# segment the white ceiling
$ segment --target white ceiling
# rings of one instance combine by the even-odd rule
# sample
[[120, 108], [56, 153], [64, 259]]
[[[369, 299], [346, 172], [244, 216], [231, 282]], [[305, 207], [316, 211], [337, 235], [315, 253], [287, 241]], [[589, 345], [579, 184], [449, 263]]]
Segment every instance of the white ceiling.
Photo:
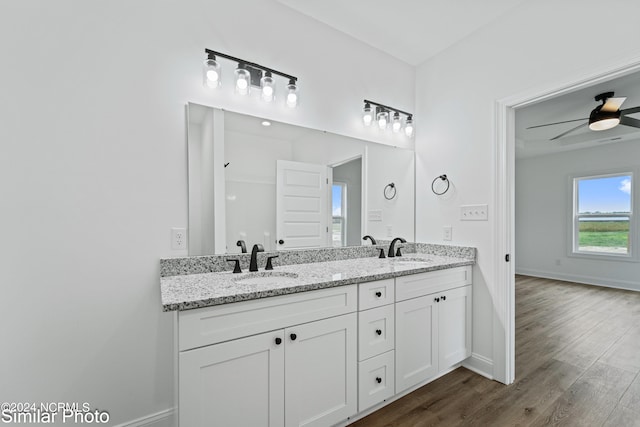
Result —
[[297, 11], [366, 43], [412, 65], [418, 65], [494, 20], [525, 0], [357, 0], [276, 0]]
[[[568, 151], [640, 138], [640, 129], [621, 125], [609, 130], [596, 132], [590, 130], [585, 126], [559, 139], [552, 141], [550, 139], [582, 123], [587, 123], [591, 110], [601, 103], [594, 100], [595, 95], [606, 92], [615, 92], [615, 97], [627, 97], [620, 110], [640, 106], [640, 72], [602, 83], [542, 102], [531, 106], [516, 110], [516, 158], [523, 158], [551, 154], [555, 152]], [[576, 122], [560, 124], [533, 129], [525, 129], [531, 126], [583, 118], [585, 122]], [[640, 119], [640, 113], [628, 115], [630, 117]]]

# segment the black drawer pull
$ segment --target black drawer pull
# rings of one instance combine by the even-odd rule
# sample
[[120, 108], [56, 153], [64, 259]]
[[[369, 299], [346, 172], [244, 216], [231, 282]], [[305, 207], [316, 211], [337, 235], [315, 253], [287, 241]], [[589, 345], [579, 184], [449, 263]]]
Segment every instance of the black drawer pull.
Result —
[[376, 377], [376, 381], [379, 385], [382, 381], [383, 380], [379, 377]]
[[297, 339], [297, 335], [295, 333], [291, 333], [293, 334], [290, 334], [290, 338], [293, 342], [294, 341]]
[[376, 334], [378, 335], [382, 335], [382, 330], [380, 329], [376, 329]]
[[278, 338], [275, 338], [275, 343], [276, 345], [280, 345], [282, 343], [282, 339], [280, 337], [276, 337]]
[[375, 294], [379, 299], [382, 295], [382, 292], [381, 291], [377, 291]]

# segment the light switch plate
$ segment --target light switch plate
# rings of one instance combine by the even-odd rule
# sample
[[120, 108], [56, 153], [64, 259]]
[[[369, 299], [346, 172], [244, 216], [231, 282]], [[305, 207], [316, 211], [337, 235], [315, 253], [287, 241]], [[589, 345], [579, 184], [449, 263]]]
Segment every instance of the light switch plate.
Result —
[[384, 220], [383, 219], [383, 215], [382, 210], [369, 210], [368, 213], [368, 221], [376, 221], [376, 222]]
[[478, 205], [462, 205], [460, 208], [460, 219], [463, 221], [488, 221], [488, 204], [480, 204]]

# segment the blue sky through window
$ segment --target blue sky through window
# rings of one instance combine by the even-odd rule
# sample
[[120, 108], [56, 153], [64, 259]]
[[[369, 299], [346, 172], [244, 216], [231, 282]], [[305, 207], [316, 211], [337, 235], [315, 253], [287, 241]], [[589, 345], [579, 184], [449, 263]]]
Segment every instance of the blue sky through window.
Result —
[[578, 191], [579, 199], [578, 203], [579, 213], [609, 213], [630, 212], [631, 208], [631, 176], [625, 175], [599, 178], [581, 179], [578, 182]]
[[342, 216], [341, 210], [342, 204], [342, 185], [332, 185], [332, 208], [333, 216]]

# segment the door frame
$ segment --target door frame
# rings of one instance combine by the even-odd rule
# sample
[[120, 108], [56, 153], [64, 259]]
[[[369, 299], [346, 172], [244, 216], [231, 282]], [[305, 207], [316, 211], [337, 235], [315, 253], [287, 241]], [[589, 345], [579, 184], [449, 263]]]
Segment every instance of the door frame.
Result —
[[[496, 290], [494, 298], [493, 341], [493, 353], [494, 379], [509, 385], [515, 380], [515, 265], [514, 261], [515, 237], [515, 110], [568, 93], [640, 71], [640, 55], [634, 55], [620, 60], [604, 61], [600, 66], [555, 82], [497, 100], [494, 105], [494, 129], [493, 146], [495, 164], [493, 182], [496, 211], [493, 234], [494, 242], [494, 264], [496, 275]], [[505, 263], [505, 257], [509, 253], [510, 261]]]

